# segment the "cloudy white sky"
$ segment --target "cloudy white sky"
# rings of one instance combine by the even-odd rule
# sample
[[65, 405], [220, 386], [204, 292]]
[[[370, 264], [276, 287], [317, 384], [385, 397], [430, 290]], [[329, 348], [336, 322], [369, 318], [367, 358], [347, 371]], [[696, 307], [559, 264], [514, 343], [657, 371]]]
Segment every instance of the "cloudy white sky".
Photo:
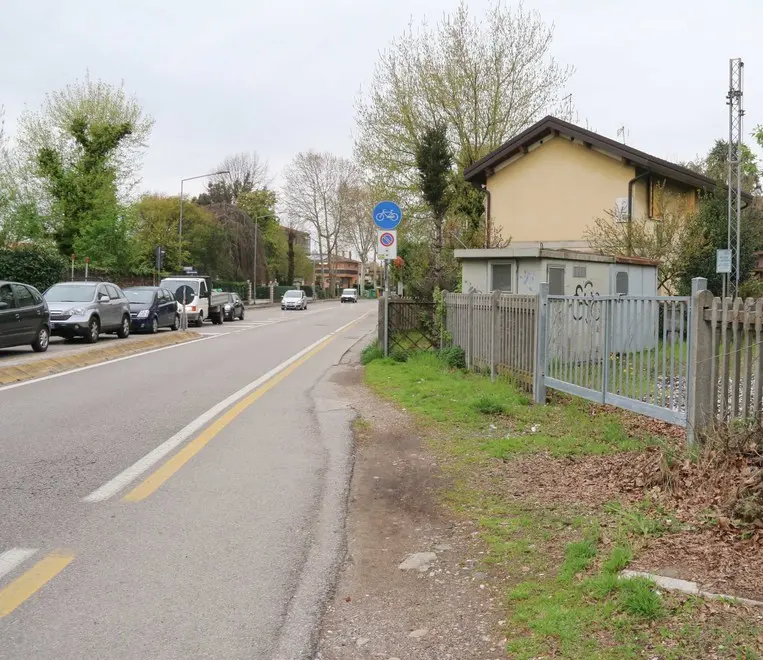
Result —
[[[11, 129], [24, 106], [39, 107], [45, 93], [83, 76], [89, 68], [92, 77], [124, 84], [156, 119], [149, 152], [145, 155], [142, 189], [176, 194], [180, 178], [207, 172], [227, 154], [255, 150], [268, 163], [275, 178], [296, 152], [310, 148], [352, 155], [354, 102], [361, 87], [370, 81], [378, 51], [404, 30], [409, 20], [436, 19], [456, 6], [458, 0], [218, 0], [209, 3], [196, 0], [76, 0], [6, 0], [0, 30], [0, 104], [6, 107], [6, 129]], [[727, 134], [728, 58], [741, 56], [745, 62], [745, 132], [763, 121], [763, 51], [760, 28], [763, 23], [763, 3], [759, 0], [689, 0], [527, 0], [524, 6], [539, 10], [546, 21], [555, 23], [554, 56], [577, 69], [569, 85], [582, 124], [614, 138], [619, 125], [627, 126], [629, 144], [670, 160], [685, 160], [705, 151], [714, 139]], [[473, 13], [482, 12], [488, 0], [469, 1]]]

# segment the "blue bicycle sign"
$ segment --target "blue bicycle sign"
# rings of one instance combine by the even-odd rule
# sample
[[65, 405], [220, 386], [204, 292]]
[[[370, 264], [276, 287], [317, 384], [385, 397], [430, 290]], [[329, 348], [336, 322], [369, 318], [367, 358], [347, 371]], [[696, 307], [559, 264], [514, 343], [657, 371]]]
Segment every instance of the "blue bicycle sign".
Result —
[[400, 223], [402, 219], [402, 211], [396, 203], [389, 201], [383, 201], [376, 205], [373, 212], [373, 219], [375, 224], [379, 229], [386, 230], [391, 230], [396, 228]]

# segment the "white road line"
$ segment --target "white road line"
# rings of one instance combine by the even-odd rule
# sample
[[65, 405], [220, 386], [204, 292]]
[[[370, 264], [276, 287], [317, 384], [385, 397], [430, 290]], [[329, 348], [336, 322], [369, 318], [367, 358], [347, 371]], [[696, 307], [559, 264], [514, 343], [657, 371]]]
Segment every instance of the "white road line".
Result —
[[149, 469], [229, 407], [233, 405], [329, 338], [342, 332], [352, 325], [368, 316], [372, 312], [368, 312], [332, 332], [295, 354], [263, 375], [232, 394], [193, 420], [170, 438], [140, 459], [135, 463], [106, 483], [82, 499], [82, 501], [93, 503], [108, 500]]
[[195, 340], [149, 350], [87, 366], [75, 368], [70, 370], [12, 384], [0, 386], [0, 392], [26, 386], [40, 382], [54, 379], [85, 371], [152, 354], [163, 351], [195, 344], [212, 339], [217, 335], [210, 335]]
[[0, 578], [13, 570], [37, 552], [37, 549], [19, 548], [12, 548], [0, 554]]

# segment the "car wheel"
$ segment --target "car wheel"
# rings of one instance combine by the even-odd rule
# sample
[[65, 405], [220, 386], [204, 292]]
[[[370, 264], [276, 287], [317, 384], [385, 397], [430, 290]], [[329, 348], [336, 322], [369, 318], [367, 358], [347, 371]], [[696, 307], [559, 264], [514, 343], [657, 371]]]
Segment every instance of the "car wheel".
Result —
[[37, 336], [35, 340], [31, 345], [35, 352], [44, 352], [48, 349], [50, 336], [48, 328], [43, 326], [38, 332]]
[[179, 314], [176, 314], [174, 318], [174, 322], [171, 326], [171, 330], [176, 331], [179, 329], [181, 320]]
[[196, 321], [196, 327], [202, 327], [203, 325], [204, 320], [203, 311], [202, 313], [200, 310], [198, 319]]
[[158, 320], [155, 316], [152, 321], [152, 325], [151, 330], [152, 334], [157, 334], [159, 330], [159, 327]]
[[239, 316], [239, 320], [243, 321], [244, 319], [244, 312], [245, 314], [243, 307], [242, 309]]
[[122, 339], [128, 338], [130, 334], [130, 319], [128, 316], [124, 316], [120, 328], [117, 332], [117, 336]]
[[100, 333], [100, 324], [98, 318], [91, 318], [88, 324], [88, 328], [87, 333], [85, 336], [85, 341], [92, 344], [97, 343], [99, 339]]

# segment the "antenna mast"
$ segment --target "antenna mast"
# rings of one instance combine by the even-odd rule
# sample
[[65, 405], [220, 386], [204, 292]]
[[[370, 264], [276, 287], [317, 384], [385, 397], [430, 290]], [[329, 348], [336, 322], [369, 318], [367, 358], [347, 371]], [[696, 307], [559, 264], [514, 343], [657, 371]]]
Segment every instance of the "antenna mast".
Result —
[[727, 249], [731, 250], [731, 273], [726, 275], [728, 295], [737, 295], [740, 277], [740, 253], [742, 193], [741, 186], [743, 117], [744, 113], [742, 101], [743, 95], [743, 69], [744, 65], [741, 58], [730, 59], [729, 66], [729, 90], [727, 96], [727, 104], [729, 108], [728, 173], [727, 183], [728, 197]]

